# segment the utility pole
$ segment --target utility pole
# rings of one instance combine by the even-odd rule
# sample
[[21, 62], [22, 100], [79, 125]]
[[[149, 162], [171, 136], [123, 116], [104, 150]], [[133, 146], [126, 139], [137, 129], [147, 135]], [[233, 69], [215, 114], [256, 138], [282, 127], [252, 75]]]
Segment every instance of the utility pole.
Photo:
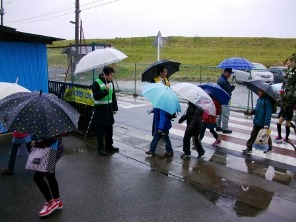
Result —
[[79, 42], [79, 17], [80, 11], [79, 0], [76, 0], [75, 7], [75, 45], [78, 46]]
[[[78, 55], [79, 57], [79, 52], [78, 48], [79, 44], [79, 21], [80, 7], [79, 0], [75, 0], [75, 23], [74, 21], [75, 27], [75, 46], [74, 63], [74, 68], [71, 74], [72, 74], [71, 77], [72, 84], [74, 81], [74, 77], [73, 73], [79, 60]], [[72, 21], [71, 23], [73, 23]]]
[[3, 4], [3, 0], [1, 0], [1, 7], [0, 11], [1, 17], [1, 26], [3, 26], [3, 17], [5, 13], [4, 12]]

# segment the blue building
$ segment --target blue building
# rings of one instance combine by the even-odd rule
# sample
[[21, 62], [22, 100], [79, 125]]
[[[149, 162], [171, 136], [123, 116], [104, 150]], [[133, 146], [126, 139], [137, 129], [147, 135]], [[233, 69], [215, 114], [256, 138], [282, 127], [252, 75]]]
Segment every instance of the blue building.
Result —
[[42, 89], [46, 94], [48, 91], [48, 73], [47, 50], [46, 45], [51, 44], [55, 41], [59, 41], [63, 39], [27, 33], [16, 31], [16, 29], [4, 26], [0, 26], [0, 82], [15, 82], [18, 78], [18, 84], [32, 91], [38, 90], [38, 91]]

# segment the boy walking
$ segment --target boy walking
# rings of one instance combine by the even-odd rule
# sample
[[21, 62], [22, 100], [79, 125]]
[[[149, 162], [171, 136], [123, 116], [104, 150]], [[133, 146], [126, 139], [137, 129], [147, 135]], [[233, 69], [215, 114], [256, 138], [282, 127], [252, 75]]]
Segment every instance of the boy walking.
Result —
[[[258, 97], [259, 95], [255, 109], [250, 112], [247, 113], [253, 115], [254, 115], [253, 124], [253, 129], [252, 129], [250, 137], [246, 144], [247, 148], [243, 150], [243, 154], [248, 154], [252, 152], [252, 147], [260, 130], [264, 128], [267, 129], [270, 127], [271, 118], [272, 112], [272, 105], [270, 99], [266, 94], [265, 92], [260, 89], [258, 91]], [[272, 149], [272, 142], [270, 137], [269, 136], [268, 143], [268, 150], [263, 152], [265, 153], [270, 152]]]

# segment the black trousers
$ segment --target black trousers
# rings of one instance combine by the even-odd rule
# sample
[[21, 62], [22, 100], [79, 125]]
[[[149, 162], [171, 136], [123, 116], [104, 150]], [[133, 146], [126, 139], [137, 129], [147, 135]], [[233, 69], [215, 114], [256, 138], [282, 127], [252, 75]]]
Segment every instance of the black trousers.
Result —
[[[252, 129], [250, 137], [246, 144], [247, 148], [252, 149], [252, 147], [254, 143], [259, 132], [263, 127], [257, 126], [253, 126], [253, 129]], [[268, 142], [269, 151], [270, 150], [272, 150], [272, 142], [271, 137], [269, 137]]]
[[190, 140], [192, 136], [195, 136], [195, 140], [197, 151], [199, 154], [204, 153], [204, 150], [200, 141], [199, 136], [199, 129], [196, 129], [192, 130], [186, 130], [183, 139], [183, 152], [187, 155], [191, 155], [190, 144]]
[[[44, 196], [47, 202], [54, 198], [55, 199], [59, 198], [60, 197], [59, 193], [59, 189], [57, 179], [56, 181], [55, 173], [48, 173], [40, 172], [36, 171], [33, 178], [39, 189]], [[48, 183], [48, 184], [45, 182], [44, 177], [46, 176]]]
[[[97, 126], [97, 135], [98, 151], [101, 149], [108, 149], [112, 147], [113, 141], [113, 125], [111, 124], [109, 125], [101, 125]], [[105, 141], [104, 143], [104, 139], [105, 137]]]

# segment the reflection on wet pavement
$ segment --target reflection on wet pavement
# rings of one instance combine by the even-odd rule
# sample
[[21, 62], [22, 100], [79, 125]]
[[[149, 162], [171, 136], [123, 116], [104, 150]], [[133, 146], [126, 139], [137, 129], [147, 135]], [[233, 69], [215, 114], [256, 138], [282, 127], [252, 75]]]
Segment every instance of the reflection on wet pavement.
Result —
[[[191, 158], [180, 159], [180, 155], [182, 150], [182, 142], [176, 141], [172, 139], [175, 155], [167, 159], [162, 155], [165, 151], [164, 147], [160, 145], [157, 149], [157, 155], [154, 157], [146, 156], [145, 151], [149, 149], [151, 136], [141, 135], [140, 131], [133, 132], [134, 138], [129, 135], [121, 134], [116, 135], [116, 143], [120, 143], [120, 154], [144, 164], [150, 167], [153, 172], [158, 172], [166, 176], [170, 176], [184, 181], [194, 188], [206, 198], [213, 203], [227, 211], [234, 214], [238, 217], [263, 217], [268, 220], [281, 215], [276, 209], [269, 207], [281, 203], [281, 207], [290, 206], [295, 206], [294, 200], [296, 199], [295, 190], [292, 189], [295, 185], [295, 174], [291, 172], [278, 167], [270, 166], [259, 161], [246, 158], [239, 157], [222, 152], [219, 148], [215, 149], [209, 149], [206, 147], [206, 153], [203, 159], [198, 160], [196, 151], [193, 150]], [[292, 210], [285, 216], [292, 219], [295, 214]], [[274, 193], [282, 190], [280, 199], [277, 193], [276, 197]]]

